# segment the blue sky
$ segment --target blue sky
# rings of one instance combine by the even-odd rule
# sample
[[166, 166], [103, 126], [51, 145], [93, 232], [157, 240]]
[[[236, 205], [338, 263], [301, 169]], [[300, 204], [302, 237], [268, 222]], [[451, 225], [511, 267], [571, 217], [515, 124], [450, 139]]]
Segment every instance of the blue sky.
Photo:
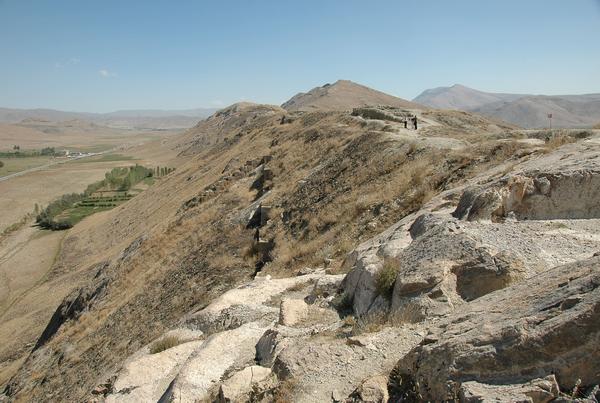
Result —
[[600, 0], [406, 1], [351, 0], [289, 1], [183, 1], [0, 0], [0, 106], [20, 108], [42, 107], [66, 110], [103, 112], [120, 109], [145, 108], [174, 109], [223, 106], [240, 100], [279, 104], [298, 92], [342, 78], [349, 79], [404, 98], [412, 98], [425, 89], [457, 83], [488, 91], [556, 94], [600, 92]]

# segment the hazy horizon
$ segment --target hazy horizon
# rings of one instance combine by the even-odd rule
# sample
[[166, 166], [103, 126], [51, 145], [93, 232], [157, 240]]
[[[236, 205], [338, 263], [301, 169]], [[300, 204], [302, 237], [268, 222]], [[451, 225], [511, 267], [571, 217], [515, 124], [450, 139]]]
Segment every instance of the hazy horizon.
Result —
[[99, 3], [0, 0], [0, 47], [3, 57], [0, 66], [0, 107], [20, 109], [45, 108], [65, 111], [102, 113], [133, 109], [181, 110], [201, 108], [220, 108], [242, 100], [279, 105], [295, 94], [340, 79], [347, 79], [405, 99], [412, 99], [426, 89], [461, 84], [481, 91], [554, 95], [600, 93], [600, 54], [597, 39], [600, 35], [600, 0], [507, 2], [489, 4], [476, 1], [409, 3], [381, 1], [370, 4], [367, 15], [362, 2], [324, 3], [313, 1], [297, 4], [232, 2], [228, 7], [187, 1], [174, 4], [163, 1], [121, 3], [111, 0]]

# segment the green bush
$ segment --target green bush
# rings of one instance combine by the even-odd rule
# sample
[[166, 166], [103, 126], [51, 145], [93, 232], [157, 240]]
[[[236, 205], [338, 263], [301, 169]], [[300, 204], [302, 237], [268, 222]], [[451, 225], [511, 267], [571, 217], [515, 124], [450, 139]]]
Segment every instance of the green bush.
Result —
[[382, 267], [375, 275], [375, 281], [376, 289], [378, 294], [390, 299], [392, 295], [393, 289], [395, 283], [399, 268], [399, 261], [396, 259], [386, 259]]

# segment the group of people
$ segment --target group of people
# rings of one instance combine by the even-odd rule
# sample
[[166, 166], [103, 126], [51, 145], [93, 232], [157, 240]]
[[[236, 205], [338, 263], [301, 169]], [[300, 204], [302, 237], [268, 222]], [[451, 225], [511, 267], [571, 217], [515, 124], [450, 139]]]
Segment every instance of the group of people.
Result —
[[404, 128], [408, 130], [408, 126], [409, 120], [411, 124], [413, 129], [416, 130], [417, 130], [418, 126], [417, 125], [417, 117], [413, 115], [414, 116], [409, 117], [404, 119]]

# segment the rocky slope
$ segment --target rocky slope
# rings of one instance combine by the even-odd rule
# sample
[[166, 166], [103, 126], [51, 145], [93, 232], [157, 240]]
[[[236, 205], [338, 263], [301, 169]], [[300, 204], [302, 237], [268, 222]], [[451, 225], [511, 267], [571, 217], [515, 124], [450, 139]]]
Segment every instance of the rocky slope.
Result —
[[[68, 234], [54, 270], [75, 272], [88, 285], [69, 294], [51, 318], [28, 358], [3, 391], [7, 401], [345, 401], [406, 401], [460, 399], [467, 401], [546, 401], [574, 396], [594, 396], [597, 379], [597, 259], [592, 257], [600, 249], [598, 137], [530, 139], [508, 126], [466, 113], [372, 106], [376, 110], [292, 112], [279, 107], [244, 103], [221, 110], [177, 139], [175, 146], [188, 160], [166, 180], [94, 221], [85, 221]], [[419, 130], [404, 128], [403, 118], [416, 113]]]

